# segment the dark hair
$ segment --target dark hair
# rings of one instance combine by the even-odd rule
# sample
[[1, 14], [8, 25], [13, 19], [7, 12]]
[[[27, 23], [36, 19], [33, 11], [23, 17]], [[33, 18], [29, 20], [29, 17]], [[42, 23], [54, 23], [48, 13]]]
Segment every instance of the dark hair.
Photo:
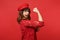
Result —
[[31, 19], [30, 14], [30, 9], [29, 8], [25, 8], [21, 10], [20, 9], [19, 14], [17, 18], [17, 22], [20, 24], [21, 19], [22, 21], [23, 15], [23, 11], [28, 11], [29, 13], [28, 18], [26, 19], [30, 20]]

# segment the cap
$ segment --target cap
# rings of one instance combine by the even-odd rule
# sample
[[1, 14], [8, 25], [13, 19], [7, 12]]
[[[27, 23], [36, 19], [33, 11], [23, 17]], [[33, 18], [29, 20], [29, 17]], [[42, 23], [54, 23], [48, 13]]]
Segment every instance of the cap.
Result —
[[18, 8], [18, 11], [24, 9], [25, 8], [29, 8], [29, 4], [27, 3], [23, 3], [25, 4], [21, 4]]

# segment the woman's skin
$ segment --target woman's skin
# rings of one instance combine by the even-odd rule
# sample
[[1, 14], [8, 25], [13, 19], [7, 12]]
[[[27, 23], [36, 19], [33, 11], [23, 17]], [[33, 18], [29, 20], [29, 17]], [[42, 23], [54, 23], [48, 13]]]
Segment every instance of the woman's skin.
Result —
[[43, 21], [43, 19], [41, 14], [37, 8], [34, 8], [33, 11], [34, 12], [38, 14], [38, 21], [44, 22]]
[[23, 17], [24, 15], [23, 19], [27, 19], [27, 18], [29, 14], [29, 12], [27, 11], [23, 11]]
[[[43, 19], [41, 14], [37, 8], [34, 8], [33, 11], [34, 12], [38, 14], [38, 21], [44, 22], [43, 21]], [[23, 15], [24, 15], [23, 19], [27, 19], [27, 18], [29, 14], [29, 12], [27, 11], [23, 11]]]

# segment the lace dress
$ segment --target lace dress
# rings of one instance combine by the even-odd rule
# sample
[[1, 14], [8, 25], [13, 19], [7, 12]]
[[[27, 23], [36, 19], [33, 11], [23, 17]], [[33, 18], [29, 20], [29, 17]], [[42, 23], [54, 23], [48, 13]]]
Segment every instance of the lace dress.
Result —
[[38, 21], [33, 21], [27, 20], [23, 20], [20, 22], [20, 26], [22, 35], [22, 39], [20, 40], [37, 40], [36, 33], [38, 29], [37, 28], [44, 26], [44, 22]]

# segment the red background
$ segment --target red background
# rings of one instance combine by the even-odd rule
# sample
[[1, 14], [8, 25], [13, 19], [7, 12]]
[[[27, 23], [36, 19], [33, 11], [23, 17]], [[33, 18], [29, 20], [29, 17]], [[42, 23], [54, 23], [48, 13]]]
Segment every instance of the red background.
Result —
[[[29, 3], [31, 10], [31, 12], [33, 8], [36, 7], [38, 8], [42, 15], [44, 19], [45, 25], [45, 26], [41, 28], [41, 29], [38, 33], [37, 31], [37, 36], [38, 40], [60, 40], [60, 17], [59, 19], [60, 15], [60, 0], [0, 0], [0, 40], [20, 40], [21, 38], [21, 33], [20, 28], [16, 20], [16, 19], [18, 15], [18, 13], [17, 9], [19, 5], [25, 2]], [[31, 18], [32, 16], [33, 20], [38, 18], [36, 16], [35, 13], [33, 17], [33, 13], [32, 12]], [[34, 18], [34, 16], [35, 16], [35, 17]]]

